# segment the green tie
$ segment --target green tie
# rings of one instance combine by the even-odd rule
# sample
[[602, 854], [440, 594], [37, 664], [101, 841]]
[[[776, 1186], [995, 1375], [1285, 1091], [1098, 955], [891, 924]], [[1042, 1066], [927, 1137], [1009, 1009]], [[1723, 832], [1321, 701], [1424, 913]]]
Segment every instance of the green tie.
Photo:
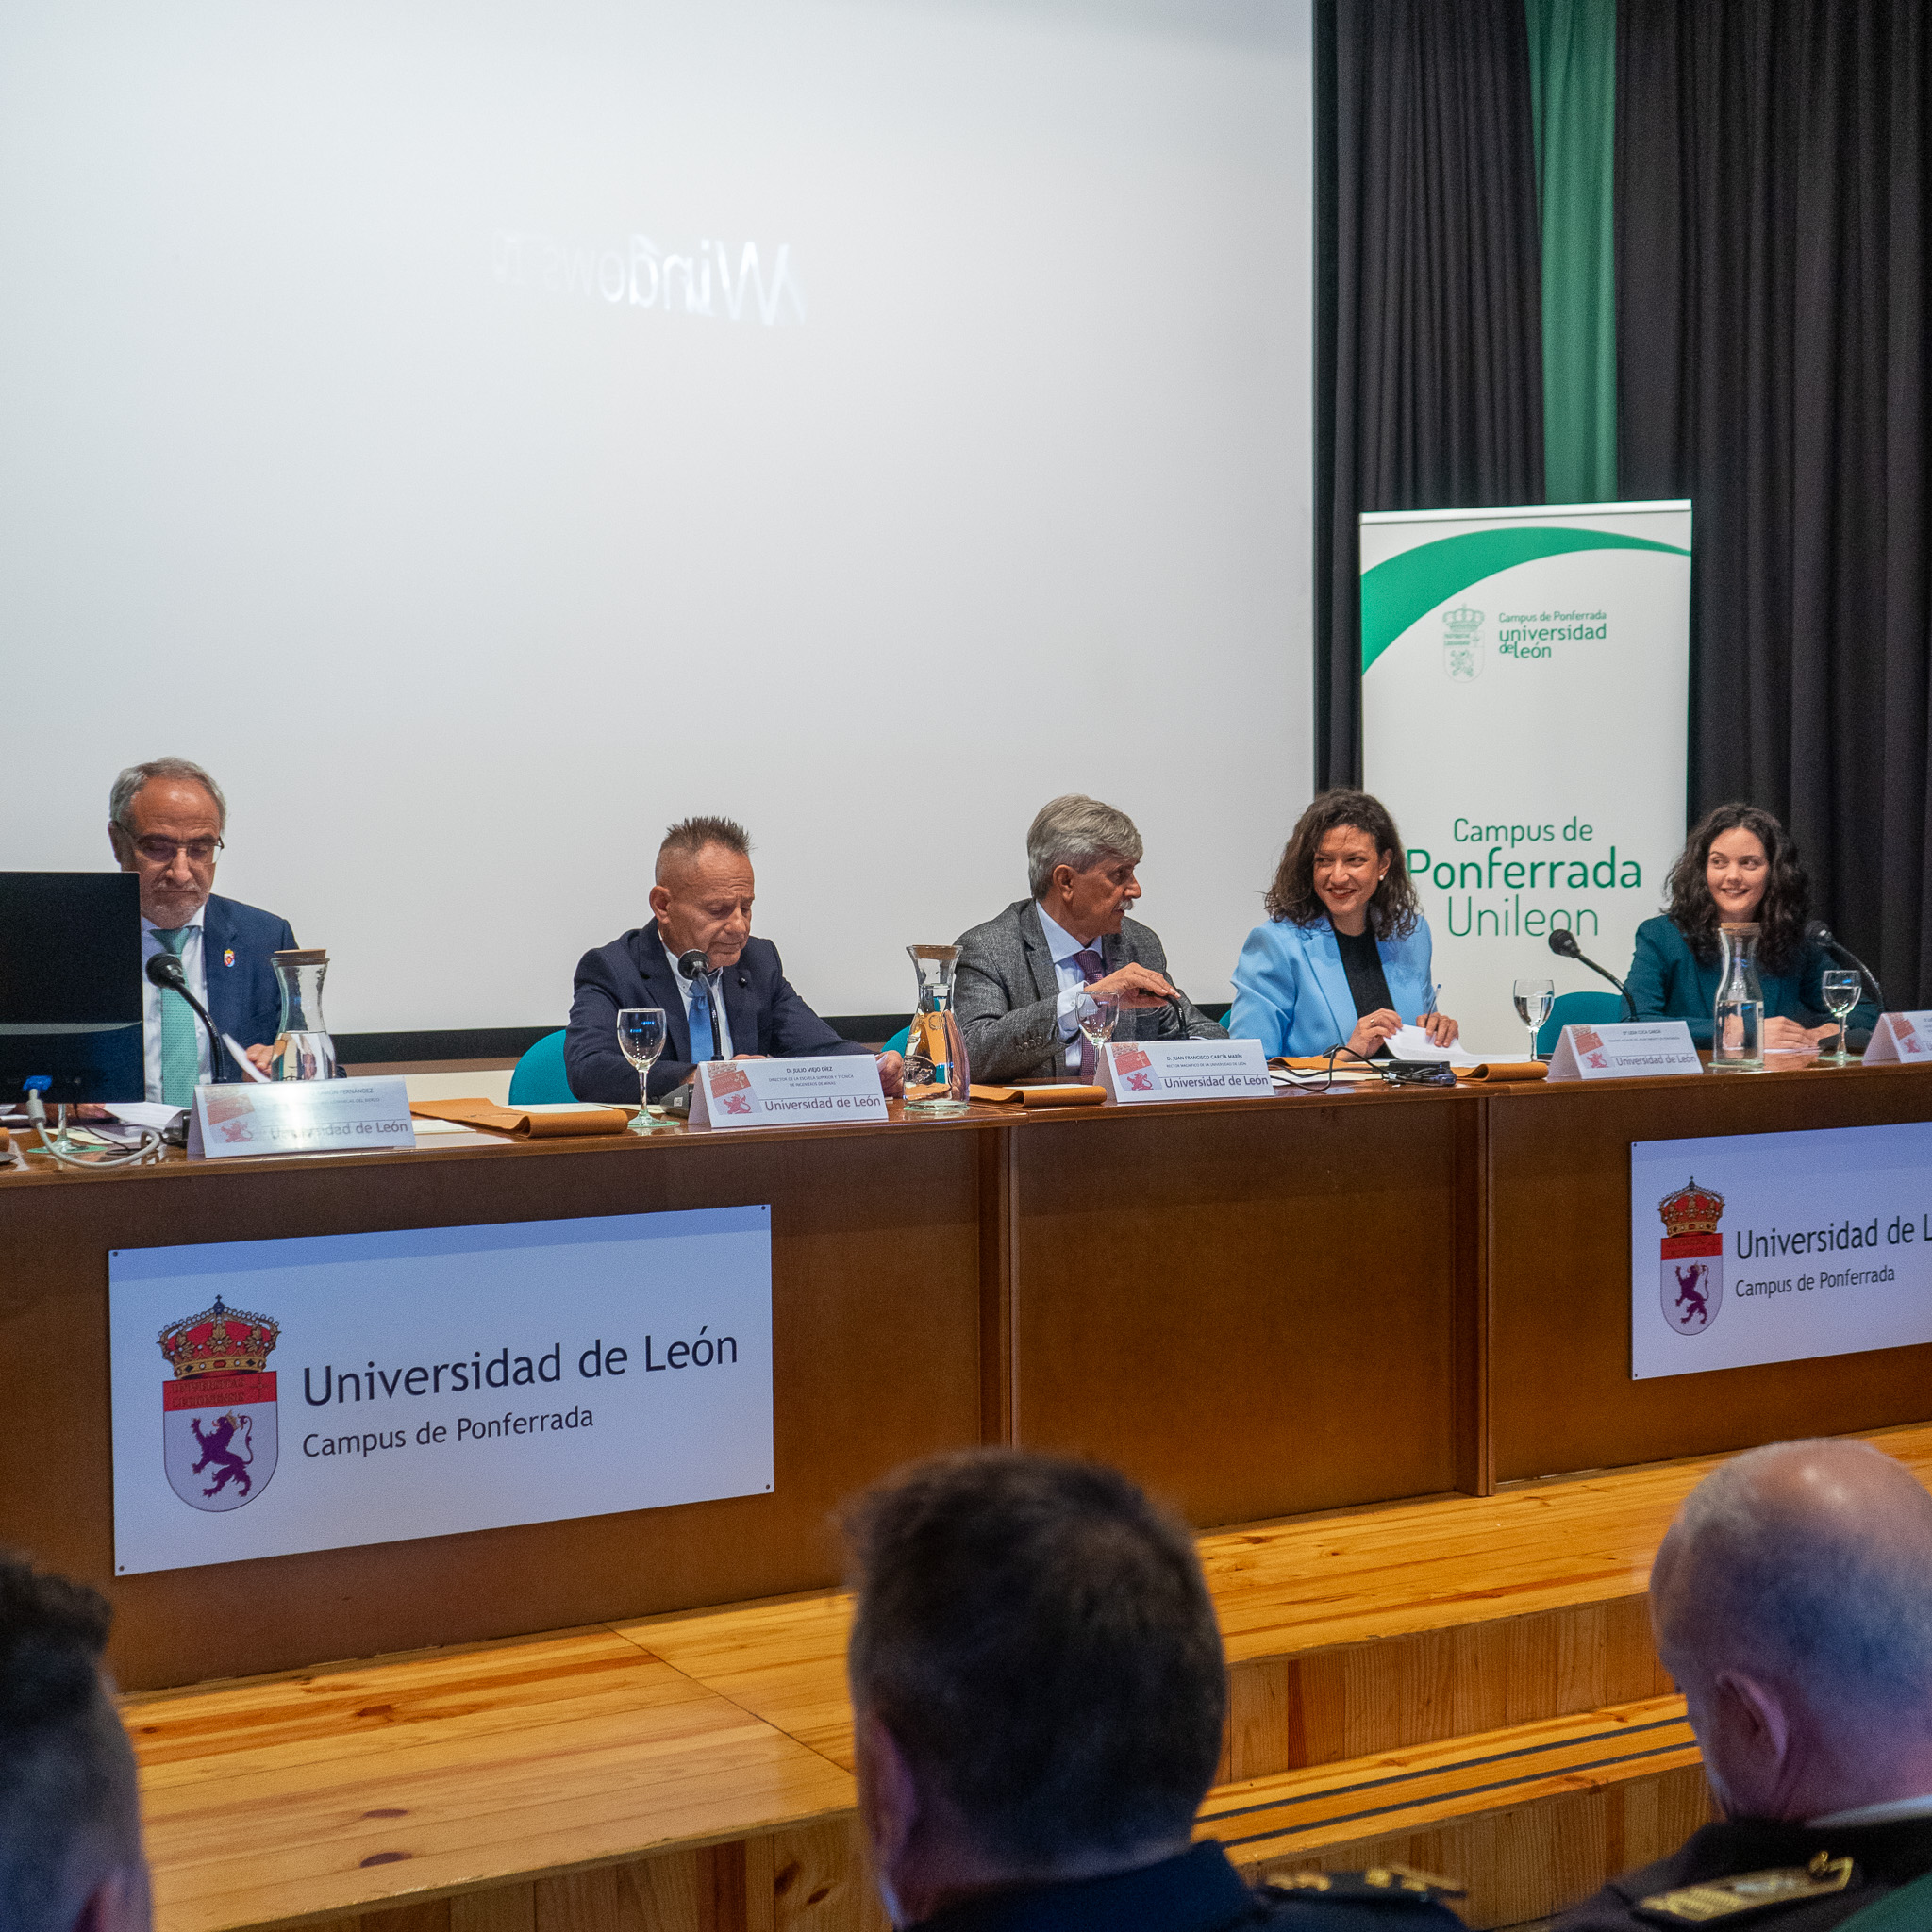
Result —
[[[186, 999], [170, 988], [161, 988], [162, 1099], [166, 1105], [182, 1108], [192, 1107], [199, 1075], [198, 1020]], [[153, 936], [168, 952], [179, 958], [191, 928], [184, 927], [167, 931], [156, 929]]]

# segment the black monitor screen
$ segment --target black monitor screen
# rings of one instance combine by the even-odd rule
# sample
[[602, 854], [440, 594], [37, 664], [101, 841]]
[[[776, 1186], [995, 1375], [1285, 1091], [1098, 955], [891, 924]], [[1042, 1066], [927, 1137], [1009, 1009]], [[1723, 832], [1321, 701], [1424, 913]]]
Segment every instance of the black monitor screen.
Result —
[[0, 1106], [14, 1107], [28, 1076], [45, 1074], [51, 1081], [49, 1101], [139, 1102], [144, 1095], [142, 1055], [142, 978], [138, 882], [132, 874], [95, 873], [0, 873]]

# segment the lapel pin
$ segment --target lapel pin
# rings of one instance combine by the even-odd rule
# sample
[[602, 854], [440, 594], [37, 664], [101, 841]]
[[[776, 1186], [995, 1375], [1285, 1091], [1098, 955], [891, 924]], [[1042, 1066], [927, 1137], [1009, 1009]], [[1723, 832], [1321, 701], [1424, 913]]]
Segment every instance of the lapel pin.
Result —
[[224, 958], [225, 967], [232, 968], [235, 963], [235, 955], [233, 947], [225, 950]]

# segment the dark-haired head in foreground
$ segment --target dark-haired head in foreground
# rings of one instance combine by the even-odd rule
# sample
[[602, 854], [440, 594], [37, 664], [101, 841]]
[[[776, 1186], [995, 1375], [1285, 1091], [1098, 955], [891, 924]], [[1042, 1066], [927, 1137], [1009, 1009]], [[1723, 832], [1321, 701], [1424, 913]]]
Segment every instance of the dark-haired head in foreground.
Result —
[[23, 1560], [0, 1551], [0, 1932], [144, 1932], [151, 1921], [148, 1884], [142, 1846], [133, 1757], [99, 1669], [110, 1611], [96, 1592], [56, 1576], [37, 1574]]
[[[1693, 1490], [1658, 1552], [1650, 1585], [1651, 1616], [1660, 1657], [1685, 1696], [1710, 1787], [1727, 1817], [1695, 1834], [1674, 1857], [1618, 1880], [1561, 1923], [1578, 1932], [1669, 1922], [1642, 1902], [1689, 1887], [1748, 1878], [1748, 1896], [1774, 1902], [1771, 1874], [1786, 1874], [1796, 1894], [1777, 1907], [1778, 1932], [1818, 1932], [1932, 1871], [1932, 1496], [1905, 1466], [1860, 1441], [1827, 1440], [1780, 1444], [1745, 1453], [1717, 1469]], [[1807, 1899], [1797, 1888], [1836, 1878], [1840, 1860], [1851, 1861], [1841, 1887]], [[1932, 1924], [1932, 1890], [1901, 1924]]]
[[[1212, 1932], [1239, 1925], [1342, 1926], [1355, 1923], [1354, 1908], [1324, 1897], [1253, 1892], [1211, 1842], [1190, 1848], [1193, 1817], [1215, 1774], [1227, 1698], [1219, 1628], [1191, 1535], [1123, 1475], [1104, 1467], [998, 1450], [937, 1457], [902, 1471], [861, 1498], [846, 1517], [859, 1595], [848, 1660], [856, 1720], [860, 1809], [878, 1880], [895, 1923], [984, 1932], [1112, 1924]], [[1424, 1896], [1394, 1915], [1404, 1928], [1457, 1923]]]

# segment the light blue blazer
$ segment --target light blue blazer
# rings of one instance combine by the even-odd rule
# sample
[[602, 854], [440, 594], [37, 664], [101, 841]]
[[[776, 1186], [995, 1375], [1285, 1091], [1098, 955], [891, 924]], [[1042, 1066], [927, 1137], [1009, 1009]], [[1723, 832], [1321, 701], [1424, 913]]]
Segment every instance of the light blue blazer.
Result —
[[[1277, 920], [1254, 928], [1244, 944], [1233, 974], [1235, 996], [1226, 1025], [1230, 1038], [1260, 1040], [1267, 1055], [1316, 1056], [1347, 1040], [1358, 1019], [1332, 926], [1325, 916], [1306, 927]], [[1418, 1021], [1431, 1001], [1431, 940], [1426, 921], [1420, 920], [1407, 939], [1386, 939], [1376, 942], [1394, 1008], [1406, 1022]]]

